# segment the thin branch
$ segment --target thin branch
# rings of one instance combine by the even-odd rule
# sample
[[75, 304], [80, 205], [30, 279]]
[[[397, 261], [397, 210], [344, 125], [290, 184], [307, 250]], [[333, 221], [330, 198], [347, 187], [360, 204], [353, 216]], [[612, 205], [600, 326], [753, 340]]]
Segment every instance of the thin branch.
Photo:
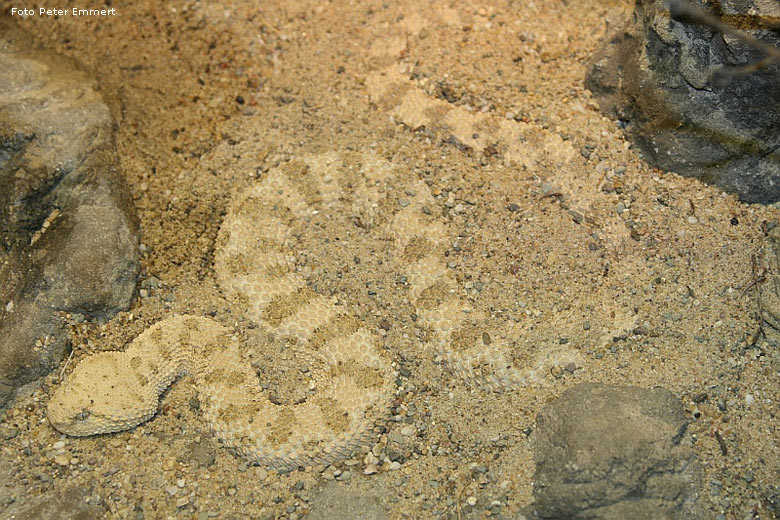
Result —
[[716, 73], [725, 75], [738, 76], [746, 75], [769, 66], [780, 61], [780, 49], [774, 46], [761, 41], [734, 27], [725, 23], [717, 16], [692, 5], [688, 0], [670, 0], [669, 7], [672, 18], [679, 20], [689, 20], [706, 26], [718, 32], [734, 37], [749, 46], [765, 54], [765, 58], [754, 63], [742, 66], [721, 68]]

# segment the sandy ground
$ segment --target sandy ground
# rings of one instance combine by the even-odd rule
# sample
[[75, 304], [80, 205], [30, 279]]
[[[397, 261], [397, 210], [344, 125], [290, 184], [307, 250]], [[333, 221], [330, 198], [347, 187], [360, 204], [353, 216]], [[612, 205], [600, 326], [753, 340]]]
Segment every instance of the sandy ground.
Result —
[[[670, 389], [682, 400], [692, 421], [689, 431], [704, 470], [703, 503], [715, 518], [775, 518], [780, 472], [777, 421], [780, 363], [774, 331], [760, 338], [756, 286], [772, 291], [777, 264], [768, 236], [777, 222], [776, 208], [745, 204], [702, 183], [648, 167], [624, 138], [616, 122], [603, 117], [583, 84], [587, 62], [610, 21], [629, 16], [630, 2], [570, 0], [550, 2], [481, 1], [407, 2], [173, 2], [164, 7], [145, 0], [119, 6], [115, 17], [29, 17], [20, 23], [48, 46], [79, 61], [96, 76], [117, 120], [119, 156], [140, 217], [143, 264], [137, 301], [108, 323], [72, 323], [74, 353], [64, 373], [90, 352], [119, 349], [153, 323], [175, 312], [208, 314], [230, 326], [236, 324], [215, 283], [213, 265], [215, 237], [231, 195], [271, 167], [293, 157], [340, 149], [376, 153], [396, 164], [401, 174], [427, 181], [454, 231], [450, 262], [470, 301], [506, 325], [521, 361], [542, 362], [535, 384], [514, 393], [490, 394], [469, 388], [418, 346], [408, 301], [391, 263], [382, 261], [371, 239], [334, 245], [350, 222], [349, 214], [325, 218], [299, 237], [298, 264], [306, 266], [311, 285], [353, 303], [365, 320], [385, 332], [386, 347], [399, 368], [399, 391], [384, 436], [346, 462], [281, 475], [246, 463], [216, 442], [199, 416], [195, 386], [185, 378], [166, 394], [159, 416], [130, 432], [84, 439], [62, 437], [45, 422], [45, 407], [59, 372], [28, 388], [0, 420], [0, 518], [33, 519], [63, 508], [62, 518], [303, 518], [326, 495], [343, 491], [357, 504], [370, 495], [393, 518], [514, 518], [532, 499], [533, 462], [530, 440], [537, 412], [564, 390], [585, 380]], [[257, 341], [270, 392], [283, 401], [295, 395], [296, 365], [278, 346]], [[468, 134], [479, 117], [490, 123], [483, 137]], [[579, 361], [555, 364], [560, 349]], [[379, 471], [365, 473], [378, 457]]]

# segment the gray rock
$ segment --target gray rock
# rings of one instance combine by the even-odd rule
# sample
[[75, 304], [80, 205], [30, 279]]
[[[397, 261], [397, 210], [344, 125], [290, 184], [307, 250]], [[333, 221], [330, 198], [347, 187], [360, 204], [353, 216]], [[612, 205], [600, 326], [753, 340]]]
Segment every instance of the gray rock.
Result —
[[[614, 31], [597, 52], [589, 70], [586, 85], [595, 95], [604, 111], [627, 122], [626, 131], [648, 162], [660, 168], [696, 178], [737, 194], [745, 201], [769, 203], [780, 200], [780, 63], [744, 75], [711, 74], [721, 67], [736, 67], [756, 63], [764, 57], [761, 53], [731, 36], [724, 36], [701, 24], [672, 19], [664, 0], [638, 0], [633, 15], [626, 24]], [[779, 46], [780, 36], [760, 21], [780, 18], [780, 3], [760, 0], [724, 0], [716, 4], [726, 19], [741, 20], [742, 29], [748, 34], [770, 45]], [[693, 0], [692, 5], [701, 7], [702, 0]]]
[[[52, 487], [54, 481], [64, 475], [58, 475], [47, 467], [41, 467], [27, 474], [24, 479], [20, 479], [18, 473], [24, 465], [20, 465], [18, 459], [9, 454], [0, 454], [0, 480], [4, 485], [0, 486], [0, 518], [20, 520], [53, 520], [57, 519], [88, 520], [105, 518], [108, 512], [103, 503], [90, 487], [79, 485], [71, 485], [63, 480], [58, 486]], [[26, 480], [36, 482], [39, 488], [34, 491], [27, 485], [18, 483]], [[45, 490], [40, 489], [41, 485], [45, 486]]]
[[8, 517], [17, 520], [59, 520], [63, 519], [84, 520], [95, 520], [106, 517], [108, 511], [100, 504], [93, 504], [88, 501], [89, 497], [84, 490], [76, 486], [70, 486], [62, 492], [44, 494], [31, 497], [25, 497], [25, 502], [20, 505], [16, 503], [11, 503], [6, 511]]
[[[389, 516], [387, 510], [382, 504], [378, 495], [348, 490], [342, 485], [335, 482], [331, 482], [324, 485], [317, 497], [313, 500], [311, 512], [306, 518], [310, 520], [343, 519], [385, 520]], [[386, 489], [384, 494], [390, 494]]]
[[40, 495], [26, 500], [25, 504], [19, 506], [12, 504], [7, 512], [11, 515], [8, 517], [18, 520], [58, 520], [62, 519], [87, 520], [95, 520], [106, 517], [108, 511], [99, 505], [93, 505], [86, 501], [87, 497], [82, 489], [72, 486], [62, 493]]
[[541, 411], [537, 417], [537, 429], [534, 435], [534, 458], [536, 465], [534, 488], [535, 501], [525, 513], [530, 518], [616, 520], [630, 518], [657, 519], [693, 519], [704, 518], [697, 501], [700, 491], [700, 471], [692, 449], [686, 442], [686, 423], [681, 402], [667, 390], [657, 388], [652, 390], [587, 383], [568, 390]]
[[130, 305], [138, 270], [136, 229], [137, 225], [131, 198], [119, 170], [111, 116], [97, 91], [96, 84], [70, 60], [37, 47], [33, 40], [7, 17], [0, 18], [0, 196], [0, 407], [6, 403], [14, 388], [43, 375], [59, 364], [68, 346], [61, 315], [64, 311], [104, 319]]

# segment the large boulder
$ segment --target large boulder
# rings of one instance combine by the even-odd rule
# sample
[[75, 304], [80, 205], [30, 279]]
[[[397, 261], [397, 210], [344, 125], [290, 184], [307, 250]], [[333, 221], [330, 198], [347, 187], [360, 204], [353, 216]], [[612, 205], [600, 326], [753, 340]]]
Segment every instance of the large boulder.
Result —
[[88, 317], [105, 318], [131, 304], [138, 268], [135, 210], [119, 169], [112, 116], [97, 91], [96, 83], [68, 59], [41, 48], [8, 17], [0, 17], [0, 268], [0, 408], [5, 404], [15, 388], [43, 375], [59, 364], [69, 345], [62, 318], [65, 313], [77, 313]]
[[686, 435], [687, 420], [684, 415], [682, 403], [669, 391], [658, 388], [650, 390], [634, 387], [624, 387], [587, 383], [569, 389], [537, 415], [537, 427], [534, 437], [534, 459], [536, 466], [533, 490], [535, 501], [527, 511], [528, 518], [586, 520], [620, 520], [632, 518], [676, 520], [705, 518], [697, 500], [700, 493], [700, 470]]
[[[633, 16], [607, 38], [591, 64], [586, 85], [595, 95], [604, 111], [626, 123], [626, 132], [640, 149], [645, 159], [659, 168], [698, 178], [737, 194], [745, 201], [769, 203], [780, 200], [780, 64], [776, 63], [735, 74], [733, 68], [759, 63], [766, 55], [735, 37], [715, 30], [689, 17], [678, 19], [670, 15], [669, 2], [678, 16], [690, 7], [706, 10], [701, 0], [671, 0], [637, 0]], [[724, 0], [716, 4], [719, 10], [716, 14], [726, 24], [738, 26], [739, 31], [772, 46], [780, 45], [780, 35], [772, 30], [768, 21], [780, 19], [780, 3], [773, 0]]]

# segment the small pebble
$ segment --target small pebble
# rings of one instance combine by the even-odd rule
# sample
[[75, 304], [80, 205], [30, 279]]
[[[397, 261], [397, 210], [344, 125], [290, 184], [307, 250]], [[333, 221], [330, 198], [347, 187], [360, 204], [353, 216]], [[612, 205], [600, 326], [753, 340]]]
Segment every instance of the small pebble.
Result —
[[179, 509], [180, 508], [184, 507], [189, 504], [189, 497], [185, 496], [180, 498], [176, 501], [176, 505]]
[[166, 492], [171, 496], [175, 496], [178, 491], [178, 488], [175, 486], [169, 486], [165, 488]]
[[379, 461], [379, 460], [373, 453], [369, 452], [366, 456], [365, 461], [367, 465], [376, 465]]
[[68, 466], [69, 464], [69, 459], [67, 456], [63, 455], [58, 455], [54, 458], [54, 462], [58, 465], [63, 466]]
[[56, 450], [60, 450], [64, 448], [65, 446], [65, 442], [61, 440], [59, 441], [58, 441], [53, 444], [53, 448]]

